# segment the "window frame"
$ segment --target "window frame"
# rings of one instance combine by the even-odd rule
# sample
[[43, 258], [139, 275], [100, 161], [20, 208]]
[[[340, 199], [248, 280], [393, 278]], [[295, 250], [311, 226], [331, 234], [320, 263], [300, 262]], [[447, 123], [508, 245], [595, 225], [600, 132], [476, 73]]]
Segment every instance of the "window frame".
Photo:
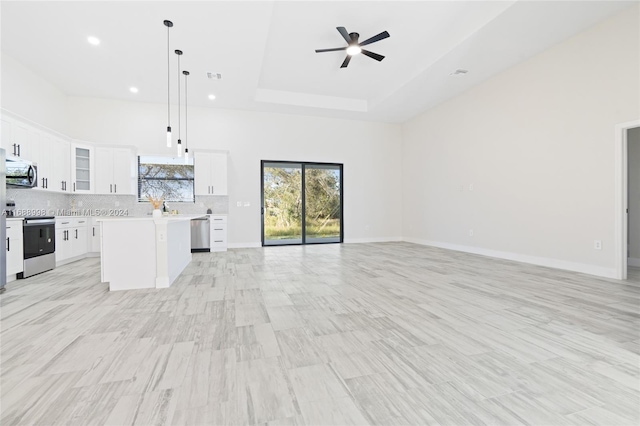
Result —
[[[141, 192], [143, 179], [145, 181], [191, 181], [191, 189], [192, 199], [173, 200], [169, 199], [164, 200], [171, 203], [195, 203], [195, 166], [193, 158], [190, 158], [188, 164], [193, 170], [193, 177], [189, 178], [142, 178], [140, 172], [141, 164], [163, 164], [161, 163], [141, 163], [141, 157], [150, 157], [172, 159], [176, 157], [170, 157], [154, 155], [137, 155], [137, 172], [138, 176], [137, 183], [137, 199], [138, 203], [143, 203], [148, 202], [148, 199], [143, 199]], [[169, 162], [165, 165], [171, 165]]]

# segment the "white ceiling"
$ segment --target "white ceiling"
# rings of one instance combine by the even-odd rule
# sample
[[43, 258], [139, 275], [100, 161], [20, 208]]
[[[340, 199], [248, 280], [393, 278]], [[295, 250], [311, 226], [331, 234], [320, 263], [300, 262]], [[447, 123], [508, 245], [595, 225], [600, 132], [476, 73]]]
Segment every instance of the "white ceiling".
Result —
[[[1, 52], [16, 59], [70, 95], [165, 103], [167, 95], [167, 36], [163, 19], [172, 20], [171, 49], [183, 49], [182, 69], [189, 70], [189, 106], [278, 112], [392, 122], [402, 122], [612, 15], [636, 2], [632, 1], [357, 1], [353, 2], [269, 1], [78, 2], [1, 2]], [[343, 25], [350, 32], [359, 32], [361, 41], [387, 29], [391, 37], [368, 46], [368, 50], [387, 56], [381, 63], [361, 55], [353, 58], [347, 69], [339, 69], [345, 52], [314, 53], [315, 49], [345, 46], [336, 28]], [[172, 99], [176, 100], [177, 70], [176, 55], [171, 53]], [[220, 72], [223, 76], [221, 81], [208, 80], [206, 71]], [[101, 40], [100, 46], [92, 46], [86, 41], [91, 34]], [[450, 76], [458, 68], [470, 70], [465, 76]], [[139, 87], [139, 94], [129, 93], [130, 86]], [[216, 94], [216, 101], [209, 101], [208, 94]]]

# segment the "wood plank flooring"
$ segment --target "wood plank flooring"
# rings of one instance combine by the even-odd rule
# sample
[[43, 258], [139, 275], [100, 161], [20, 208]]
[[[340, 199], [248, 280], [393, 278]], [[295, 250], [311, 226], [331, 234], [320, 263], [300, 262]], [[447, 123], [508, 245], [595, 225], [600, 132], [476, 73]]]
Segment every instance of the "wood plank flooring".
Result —
[[87, 259], [26, 280], [10, 283], [1, 298], [1, 425], [85, 425], [341, 425], [350, 424], [409, 425], [640, 425], [640, 270], [632, 270], [628, 281], [622, 282], [405, 243], [380, 243], [238, 249], [223, 253], [199, 253], [171, 289], [111, 292], [99, 280], [99, 259]]

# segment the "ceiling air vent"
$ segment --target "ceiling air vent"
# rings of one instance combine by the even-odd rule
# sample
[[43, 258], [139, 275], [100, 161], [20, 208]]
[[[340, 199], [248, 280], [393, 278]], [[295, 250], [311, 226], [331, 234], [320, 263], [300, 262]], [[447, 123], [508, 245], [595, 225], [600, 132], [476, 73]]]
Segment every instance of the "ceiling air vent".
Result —
[[207, 72], [207, 76], [209, 79], [220, 80], [221, 80], [222, 76], [220, 73], [211, 72]]

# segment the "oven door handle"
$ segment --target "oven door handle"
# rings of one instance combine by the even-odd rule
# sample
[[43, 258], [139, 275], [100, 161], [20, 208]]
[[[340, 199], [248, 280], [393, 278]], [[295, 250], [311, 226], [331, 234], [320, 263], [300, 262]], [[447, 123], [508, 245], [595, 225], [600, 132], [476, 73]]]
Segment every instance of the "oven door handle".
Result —
[[25, 221], [24, 225], [25, 227], [29, 226], [42, 225], [55, 225], [55, 221], [50, 219], [31, 219], [27, 221]]

